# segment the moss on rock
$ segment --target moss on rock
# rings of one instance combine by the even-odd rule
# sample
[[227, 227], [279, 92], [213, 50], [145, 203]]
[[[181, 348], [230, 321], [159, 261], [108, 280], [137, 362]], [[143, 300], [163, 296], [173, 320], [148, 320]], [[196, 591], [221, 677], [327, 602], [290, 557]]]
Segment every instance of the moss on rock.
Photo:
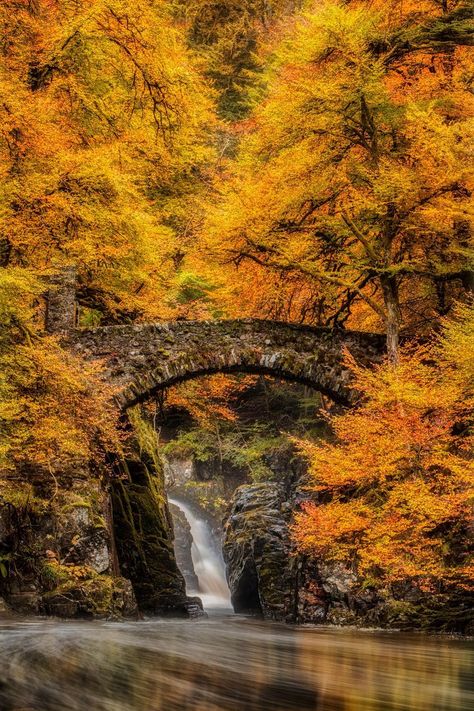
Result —
[[155, 438], [148, 423], [135, 411], [131, 416], [136, 438], [136, 453], [118, 464], [119, 477], [113, 481], [111, 488], [116, 546], [122, 574], [131, 580], [140, 610], [152, 614], [180, 614], [187, 615], [190, 602], [186, 595], [184, 579], [176, 563], [173, 542], [174, 538], [172, 524], [164, 489], [164, 473]]
[[47, 567], [49, 576], [55, 576], [56, 586], [42, 597], [42, 611], [47, 614], [56, 616], [101, 619], [106, 619], [136, 616], [137, 612], [133, 590], [130, 581], [123, 578], [107, 575], [100, 575], [90, 568], [78, 566], [62, 566], [49, 563]]
[[63, 617], [108, 618], [137, 616], [137, 609], [131, 585], [128, 581], [115, 575], [112, 561], [109, 531], [106, 522], [107, 497], [98, 480], [93, 478], [87, 481], [74, 479], [50, 490], [42, 479], [36, 484], [17, 482], [12, 486], [7, 482], [0, 486], [0, 556], [9, 562], [0, 580], [0, 593], [13, 610], [25, 614], [43, 614]]

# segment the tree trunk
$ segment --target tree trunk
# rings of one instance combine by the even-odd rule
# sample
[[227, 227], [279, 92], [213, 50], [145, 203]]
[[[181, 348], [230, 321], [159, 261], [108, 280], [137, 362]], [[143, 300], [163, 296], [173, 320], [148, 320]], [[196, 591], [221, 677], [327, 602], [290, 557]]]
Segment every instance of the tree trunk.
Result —
[[0, 267], [7, 267], [9, 263], [10, 259], [11, 251], [11, 244], [8, 238], [0, 238]]
[[398, 296], [398, 286], [396, 277], [383, 275], [380, 279], [383, 292], [386, 312], [386, 338], [388, 359], [391, 364], [396, 365], [399, 360], [399, 335], [401, 320], [401, 314]]
[[469, 294], [474, 294], [474, 270], [464, 270], [461, 275], [461, 280], [464, 290]]

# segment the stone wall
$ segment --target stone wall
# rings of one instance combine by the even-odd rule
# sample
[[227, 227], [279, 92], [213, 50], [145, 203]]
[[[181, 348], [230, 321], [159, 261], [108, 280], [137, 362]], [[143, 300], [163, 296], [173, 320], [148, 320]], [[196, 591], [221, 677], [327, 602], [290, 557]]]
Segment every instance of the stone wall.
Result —
[[115, 387], [117, 401], [121, 407], [126, 408], [147, 398], [155, 391], [187, 379], [219, 372], [243, 372], [265, 374], [302, 383], [327, 394], [336, 401], [347, 402], [351, 399], [350, 372], [344, 363], [345, 348], [361, 363], [372, 363], [380, 360], [384, 349], [384, 338], [374, 334], [306, 327], [283, 323], [248, 319], [229, 321], [184, 321], [162, 324], [114, 326], [70, 333], [69, 343], [75, 352], [90, 360], [101, 360], [105, 365], [103, 376]]
[[64, 268], [62, 272], [50, 278], [50, 287], [47, 293], [47, 302], [45, 324], [46, 330], [50, 333], [62, 334], [63, 335], [73, 330], [76, 325], [76, 283], [77, 273], [75, 267], [72, 266]]

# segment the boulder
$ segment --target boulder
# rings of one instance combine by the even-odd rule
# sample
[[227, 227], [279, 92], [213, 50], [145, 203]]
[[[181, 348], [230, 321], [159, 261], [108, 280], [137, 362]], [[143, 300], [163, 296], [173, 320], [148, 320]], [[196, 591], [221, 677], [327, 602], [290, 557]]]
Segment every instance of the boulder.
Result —
[[261, 613], [266, 617], [277, 620], [286, 619], [291, 616], [295, 594], [295, 566], [291, 554], [288, 525], [289, 521], [289, 509], [286, 505], [284, 491], [278, 483], [266, 482], [257, 484], [243, 485], [236, 490], [231, 504], [230, 513], [225, 526], [225, 536], [223, 550], [232, 603], [236, 612], [253, 613]]
[[95, 575], [86, 580], [80, 581], [69, 579], [50, 593], [43, 596], [42, 603], [42, 611], [49, 615], [60, 617], [94, 619], [117, 619], [138, 617], [138, 610], [133, 589], [130, 581], [119, 577]]

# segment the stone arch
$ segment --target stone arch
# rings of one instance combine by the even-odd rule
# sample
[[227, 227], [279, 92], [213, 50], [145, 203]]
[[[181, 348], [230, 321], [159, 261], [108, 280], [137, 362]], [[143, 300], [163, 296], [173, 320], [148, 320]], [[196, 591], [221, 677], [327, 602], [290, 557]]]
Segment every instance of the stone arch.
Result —
[[350, 400], [350, 373], [344, 362], [344, 351], [348, 351], [361, 363], [372, 363], [380, 360], [384, 349], [384, 339], [380, 335], [350, 331], [338, 331], [256, 319], [211, 321], [180, 321], [168, 323], [115, 326], [75, 332], [71, 339], [73, 349], [90, 360], [101, 359], [105, 364], [104, 376], [117, 390], [117, 402], [123, 410], [146, 399], [156, 391], [189, 379], [212, 374], [242, 372], [268, 375], [305, 384], [328, 395], [337, 402], [346, 403]]

